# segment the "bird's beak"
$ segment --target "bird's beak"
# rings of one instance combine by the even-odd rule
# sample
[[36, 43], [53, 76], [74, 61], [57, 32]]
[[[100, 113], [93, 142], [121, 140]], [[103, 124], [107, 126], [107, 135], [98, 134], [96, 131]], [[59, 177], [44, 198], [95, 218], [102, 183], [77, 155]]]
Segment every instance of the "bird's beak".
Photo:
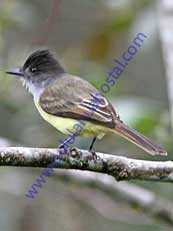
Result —
[[5, 72], [5, 73], [18, 76], [24, 76], [24, 73], [21, 67], [16, 67], [18, 68], [13, 68]]

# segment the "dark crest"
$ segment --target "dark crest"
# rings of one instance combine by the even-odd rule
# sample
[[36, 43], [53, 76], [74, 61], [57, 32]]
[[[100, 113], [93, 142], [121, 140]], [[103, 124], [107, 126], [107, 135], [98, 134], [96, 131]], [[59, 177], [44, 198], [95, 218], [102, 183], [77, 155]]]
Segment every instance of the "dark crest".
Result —
[[28, 67], [29, 68], [31, 72], [37, 72], [35, 73], [46, 72], [52, 72], [56, 71], [60, 72], [64, 72], [64, 70], [55, 58], [53, 54], [47, 49], [45, 50], [40, 50], [36, 51], [29, 56], [24, 65], [23, 68], [25, 71]]

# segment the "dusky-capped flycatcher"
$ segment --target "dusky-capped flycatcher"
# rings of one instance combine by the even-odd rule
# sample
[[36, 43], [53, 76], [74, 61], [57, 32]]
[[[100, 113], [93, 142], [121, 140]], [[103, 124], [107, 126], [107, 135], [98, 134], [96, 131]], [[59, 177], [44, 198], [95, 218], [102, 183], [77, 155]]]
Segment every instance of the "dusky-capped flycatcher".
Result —
[[88, 82], [76, 76], [67, 73], [51, 53], [49, 50], [39, 50], [30, 55], [22, 67], [14, 68], [6, 72], [6, 73], [18, 76], [28, 90], [32, 94], [36, 106], [39, 112], [44, 119], [64, 134], [68, 134], [68, 129], [73, 129], [77, 119], [83, 115], [86, 119], [84, 119], [85, 125], [79, 136], [92, 136], [95, 138], [101, 138], [107, 133], [116, 133], [140, 147], [140, 148], [153, 155], [159, 154], [162, 155], [167, 155], [166, 151], [164, 150], [148, 138], [136, 131], [130, 128], [121, 121], [118, 114], [114, 109], [110, 102], [103, 96], [100, 105], [95, 110], [91, 117], [86, 118], [87, 113], [90, 114], [90, 108], [92, 104], [94, 94], [99, 94], [98, 90]]

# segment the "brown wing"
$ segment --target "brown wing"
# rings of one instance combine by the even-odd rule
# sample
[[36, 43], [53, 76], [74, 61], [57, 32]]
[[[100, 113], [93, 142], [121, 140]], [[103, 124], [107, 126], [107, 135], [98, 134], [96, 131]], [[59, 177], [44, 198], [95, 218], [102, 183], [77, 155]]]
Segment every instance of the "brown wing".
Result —
[[107, 99], [98, 92], [96, 88], [94, 88], [91, 84], [86, 81], [81, 79], [78, 77], [67, 74], [65, 74], [58, 79], [52, 84], [47, 87], [40, 97], [40, 104], [43, 110], [50, 114], [68, 118], [78, 119], [82, 116], [84, 120], [91, 121], [97, 124], [105, 126], [112, 128], [115, 127], [115, 120], [120, 118], [116, 114], [112, 106]]

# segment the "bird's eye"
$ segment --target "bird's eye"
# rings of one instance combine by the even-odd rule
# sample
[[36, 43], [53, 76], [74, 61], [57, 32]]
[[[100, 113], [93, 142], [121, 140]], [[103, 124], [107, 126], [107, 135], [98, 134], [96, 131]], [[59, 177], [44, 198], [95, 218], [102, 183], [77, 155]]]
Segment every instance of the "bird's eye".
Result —
[[34, 72], [38, 69], [34, 67], [32, 69], [31, 67], [31, 72]]

